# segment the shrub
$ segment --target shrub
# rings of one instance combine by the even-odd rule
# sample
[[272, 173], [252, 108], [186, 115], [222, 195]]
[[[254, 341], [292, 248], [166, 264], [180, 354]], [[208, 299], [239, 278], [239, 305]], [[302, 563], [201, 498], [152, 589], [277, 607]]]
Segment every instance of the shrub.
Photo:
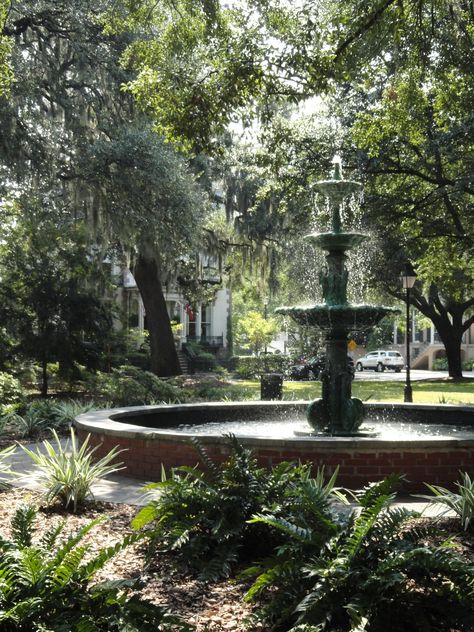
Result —
[[474, 371], [474, 357], [463, 362], [462, 366], [463, 370], [469, 371]]
[[447, 358], [443, 357], [445, 358], [438, 358], [433, 361], [433, 365], [432, 366], [433, 370], [437, 370], [441, 371], [444, 370], [448, 370], [448, 363]]
[[181, 393], [177, 388], [156, 376], [152, 373], [133, 366], [122, 366], [107, 373], [99, 372], [88, 379], [88, 388], [94, 399], [110, 401], [115, 406], [127, 406], [179, 401]]
[[183, 344], [183, 350], [191, 361], [192, 367], [194, 370], [201, 371], [208, 371], [214, 369], [217, 365], [216, 357], [210, 352], [205, 349], [198, 343], [192, 342]]
[[116, 545], [104, 548], [90, 557], [90, 545], [84, 543], [85, 536], [104, 519], [99, 518], [89, 523], [67, 539], [63, 537], [65, 521], [47, 531], [33, 543], [36, 509], [29, 505], [22, 505], [17, 510], [11, 522], [11, 539], [0, 537], [0, 598], [2, 606], [0, 610], [0, 626], [2, 630], [24, 632], [53, 630], [57, 632], [68, 632], [72, 630], [117, 631], [139, 632], [143, 630], [161, 630], [168, 632], [190, 629], [175, 618], [166, 614], [162, 608], [140, 599], [132, 592], [141, 586], [138, 580], [122, 579], [92, 583], [97, 572], [112, 558], [127, 546], [137, 540], [137, 535], [129, 536]]
[[308, 466], [298, 466], [288, 463], [282, 463], [271, 471], [258, 467], [252, 452], [242, 447], [234, 437], [230, 437], [231, 455], [225, 463], [218, 465], [211, 460], [197, 440], [192, 441], [206, 466], [206, 470], [184, 467], [173, 470], [170, 477], [146, 487], [149, 492], [156, 490], [160, 493], [137, 515], [132, 524], [135, 529], [151, 526], [150, 555], [156, 550], [174, 551], [177, 555], [178, 562], [197, 572], [202, 580], [212, 580], [229, 575], [234, 565], [240, 560], [262, 555], [271, 550], [272, 538], [262, 536], [262, 527], [247, 522], [254, 513], [284, 504], [288, 488], [293, 480], [304, 478], [308, 475]]
[[39, 448], [34, 452], [24, 446], [20, 446], [31, 458], [39, 468], [41, 473], [40, 481], [44, 490], [44, 495], [48, 502], [58, 498], [67, 509], [72, 502], [74, 513], [79, 505], [83, 504], [86, 498], [92, 495], [91, 487], [96, 480], [109, 474], [123, 469], [120, 463], [111, 463], [121, 451], [114, 447], [107, 455], [93, 463], [92, 457], [97, 448], [88, 448], [89, 435], [79, 448], [74, 431], [71, 427], [70, 438], [63, 447], [56, 431], [52, 430], [56, 443], [56, 448], [48, 441], [43, 442], [46, 453], [41, 452]]
[[[421, 527], [411, 521], [417, 514], [402, 508], [389, 508], [394, 496], [389, 491], [392, 481], [386, 480], [369, 487], [357, 496], [361, 509], [339, 517], [336, 533], [321, 545], [319, 517], [311, 526], [262, 516], [258, 519], [286, 534], [286, 541], [278, 548], [275, 556], [262, 565], [263, 570], [248, 595], [254, 599], [263, 593], [271, 600], [262, 614], [277, 621], [284, 629], [303, 630], [315, 628], [318, 632], [338, 630], [384, 630], [388, 632], [404, 632], [408, 630], [471, 630], [474, 622], [474, 587], [472, 581], [474, 567], [459, 557], [452, 549], [450, 538], [440, 545], [427, 545], [426, 540], [439, 532], [430, 527]], [[281, 556], [288, 558], [289, 568], [281, 569]], [[292, 558], [289, 551], [298, 553]]]
[[25, 394], [18, 379], [8, 373], [0, 372], [0, 403], [2, 406], [21, 402], [24, 400]]
[[460, 520], [462, 528], [466, 531], [474, 528], [474, 478], [472, 481], [467, 472], [461, 472], [461, 481], [455, 483], [458, 489], [458, 493], [453, 492], [441, 486], [426, 484], [429, 490], [434, 494], [434, 498], [431, 496], [422, 496], [435, 504], [445, 506], [445, 512], [450, 510], [454, 511]]
[[235, 366], [235, 371], [241, 378], [252, 378], [258, 376], [264, 372], [285, 373], [288, 368], [289, 362], [289, 357], [282, 354], [266, 354], [268, 355], [252, 356], [234, 356], [231, 361], [233, 366]]

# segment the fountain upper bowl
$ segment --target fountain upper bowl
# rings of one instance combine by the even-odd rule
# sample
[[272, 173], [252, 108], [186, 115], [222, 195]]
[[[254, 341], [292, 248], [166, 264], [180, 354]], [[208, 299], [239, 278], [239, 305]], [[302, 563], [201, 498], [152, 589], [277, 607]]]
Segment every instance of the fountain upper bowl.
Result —
[[319, 181], [315, 184], [315, 189], [319, 191], [329, 198], [337, 202], [338, 202], [358, 191], [362, 188], [362, 184], [356, 181], [332, 179], [333, 180]]
[[316, 246], [327, 251], [340, 251], [344, 252], [357, 246], [368, 239], [368, 235], [357, 232], [328, 232], [324, 233], [313, 233], [306, 235], [306, 238]]

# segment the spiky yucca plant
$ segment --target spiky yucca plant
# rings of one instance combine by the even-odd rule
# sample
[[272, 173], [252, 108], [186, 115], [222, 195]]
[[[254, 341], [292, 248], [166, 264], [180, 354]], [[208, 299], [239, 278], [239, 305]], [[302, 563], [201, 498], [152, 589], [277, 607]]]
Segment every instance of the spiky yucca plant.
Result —
[[40, 469], [40, 481], [44, 490], [45, 498], [49, 501], [59, 498], [67, 509], [72, 503], [74, 513], [78, 506], [84, 503], [85, 499], [93, 494], [91, 488], [96, 480], [105, 476], [123, 469], [120, 463], [113, 463], [117, 456], [122, 450], [114, 448], [102, 458], [94, 461], [93, 457], [97, 448], [90, 449], [89, 444], [89, 435], [79, 448], [74, 428], [70, 428], [70, 440], [63, 446], [57, 433], [53, 430], [56, 448], [47, 440], [43, 442], [45, 454], [38, 447], [36, 451], [20, 446]]
[[126, 547], [140, 538], [139, 534], [127, 536], [118, 544], [102, 549], [91, 558], [89, 551], [91, 545], [84, 542], [85, 536], [104, 519], [98, 518], [68, 537], [64, 536], [65, 521], [43, 533], [40, 538], [35, 538], [35, 527], [36, 509], [30, 505], [20, 505], [11, 522], [11, 539], [0, 537], [0, 629], [5, 632], [85, 632], [116, 631], [139, 632], [159, 630], [172, 632], [191, 629], [159, 607], [142, 600], [132, 593], [140, 586], [137, 580], [122, 579], [91, 583], [95, 576], [105, 563]]
[[463, 530], [474, 530], [474, 479], [471, 479], [467, 472], [460, 472], [461, 480], [455, 483], [458, 489], [457, 493], [438, 485], [425, 484], [434, 496], [421, 496], [435, 504], [444, 506], [446, 512], [452, 510], [459, 517]]
[[8, 488], [10, 485], [9, 481], [10, 477], [16, 475], [11, 469], [9, 462], [8, 462], [14, 454], [16, 450], [16, 446], [10, 446], [0, 451], [0, 490], [3, 489]]

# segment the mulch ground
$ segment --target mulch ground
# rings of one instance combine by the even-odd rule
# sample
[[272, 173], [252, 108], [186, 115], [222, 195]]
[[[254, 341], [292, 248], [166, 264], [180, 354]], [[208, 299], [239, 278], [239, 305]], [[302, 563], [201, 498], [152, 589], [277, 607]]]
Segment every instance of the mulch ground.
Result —
[[[158, 604], [195, 626], [197, 632], [264, 632], [258, 623], [247, 624], [252, 611], [251, 607], [242, 600], [246, 586], [230, 581], [208, 584], [196, 581], [192, 576], [176, 570], [166, 556], [155, 559], [152, 565], [146, 568], [144, 552], [140, 545], [129, 547], [110, 561], [97, 577], [97, 580], [141, 577], [144, 583], [141, 593], [146, 599]], [[103, 548], [119, 541], [131, 531], [130, 524], [137, 511], [135, 506], [99, 502], [90, 504], [77, 514], [66, 512], [59, 506], [46, 506], [39, 492], [13, 488], [0, 493], [0, 535], [10, 537], [10, 519], [21, 502], [28, 502], [39, 508], [36, 522], [38, 536], [60, 521], [66, 520], [66, 534], [76, 532], [81, 526], [98, 517], [106, 515], [109, 519], [98, 526], [89, 533], [86, 540], [91, 546], [90, 555]], [[456, 547], [462, 556], [474, 563], [474, 533], [459, 533], [459, 522], [454, 519], [442, 519], [441, 525], [444, 531], [456, 536]], [[425, 523], [427, 518], [418, 520]]]

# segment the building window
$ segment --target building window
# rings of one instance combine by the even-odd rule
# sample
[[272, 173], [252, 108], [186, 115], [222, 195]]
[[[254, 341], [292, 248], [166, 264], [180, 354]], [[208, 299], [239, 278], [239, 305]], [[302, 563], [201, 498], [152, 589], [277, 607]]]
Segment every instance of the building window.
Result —
[[205, 340], [210, 337], [211, 333], [211, 306], [207, 305], [203, 305], [201, 309], [201, 338]]

